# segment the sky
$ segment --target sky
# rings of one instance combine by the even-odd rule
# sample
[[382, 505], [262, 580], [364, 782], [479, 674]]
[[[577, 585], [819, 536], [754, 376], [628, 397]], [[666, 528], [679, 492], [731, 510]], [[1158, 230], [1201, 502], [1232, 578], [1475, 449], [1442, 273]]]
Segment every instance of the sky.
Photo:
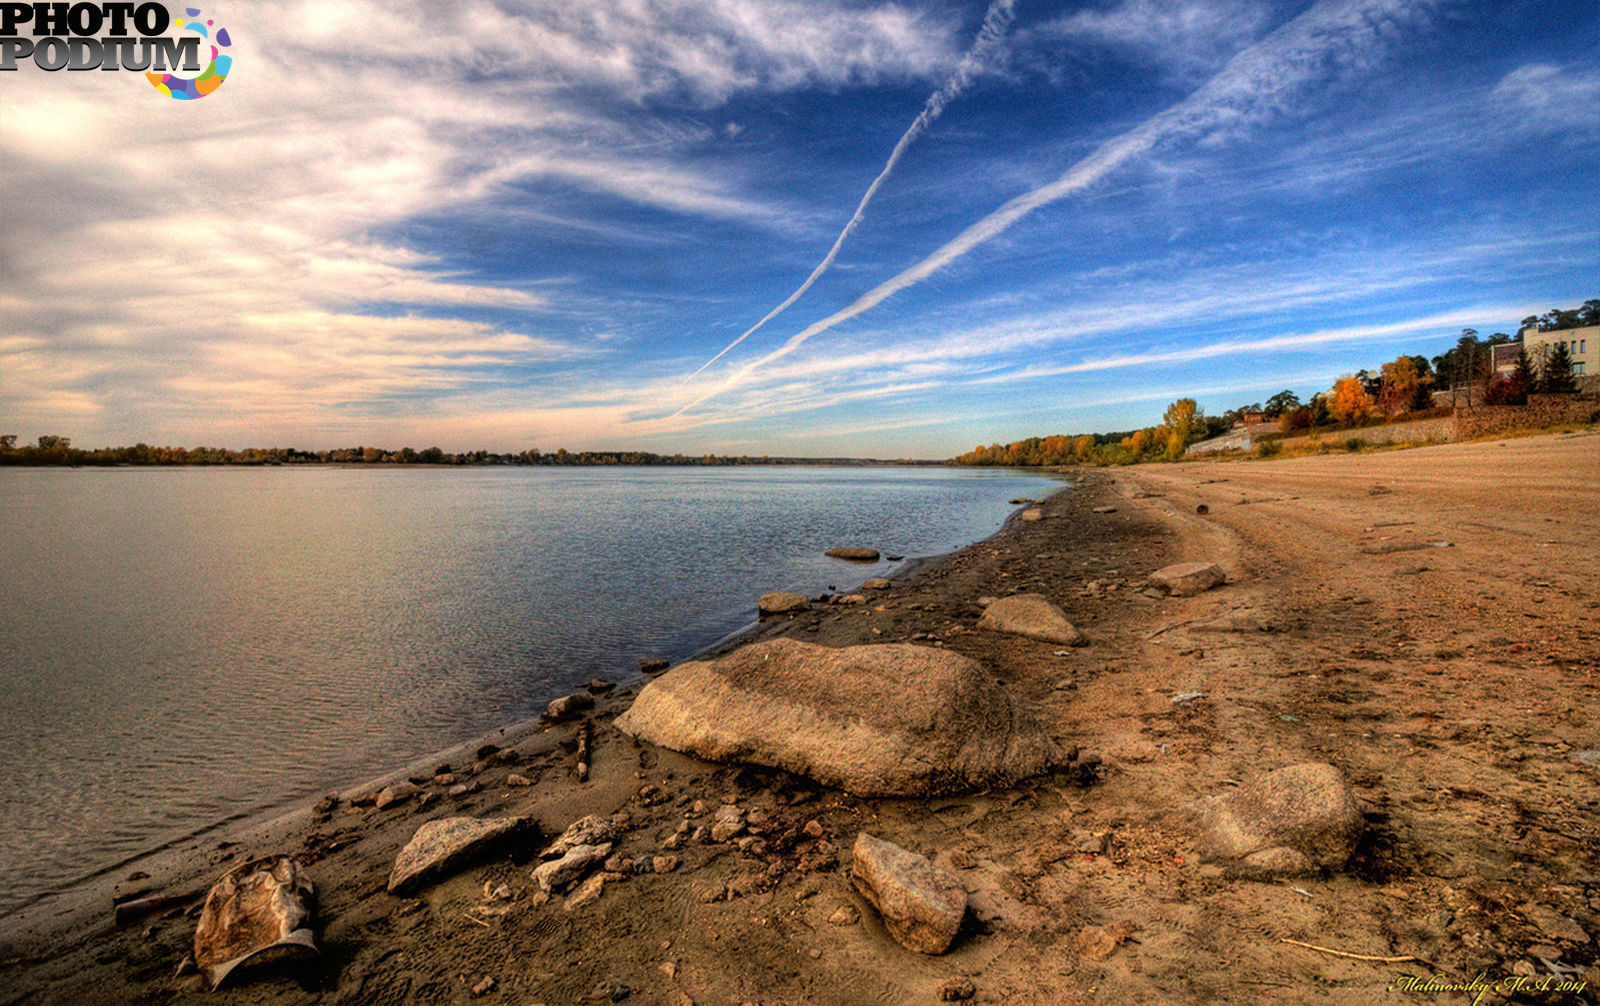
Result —
[[249, 0], [224, 0], [203, 14], [229, 29], [235, 63], [222, 88], [198, 101], [172, 101], [132, 72], [45, 72], [30, 63], [0, 75], [0, 433], [70, 435], [76, 445], [377, 446], [943, 458], [991, 441], [1152, 426], [1173, 398], [1192, 396], [1212, 415], [1288, 387], [1305, 396], [1402, 353], [1442, 353], [1465, 329], [1514, 332], [1520, 318], [1600, 296], [1600, 11], [1591, 0], [1297, 0], [902, 0]]

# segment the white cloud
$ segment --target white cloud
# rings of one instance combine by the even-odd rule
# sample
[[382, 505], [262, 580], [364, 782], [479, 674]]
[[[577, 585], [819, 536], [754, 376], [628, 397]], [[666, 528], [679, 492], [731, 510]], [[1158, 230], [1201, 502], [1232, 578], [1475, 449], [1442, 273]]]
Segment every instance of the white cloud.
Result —
[[1525, 65], [1510, 72], [1499, 82], [1492, 95], [1506, 112], [1526, 126], [1544, 130], [1579, 129], [1592, 132], [1600, 128], [1600, 70], [1590, 63], [1562, 66], [1546, 63]]

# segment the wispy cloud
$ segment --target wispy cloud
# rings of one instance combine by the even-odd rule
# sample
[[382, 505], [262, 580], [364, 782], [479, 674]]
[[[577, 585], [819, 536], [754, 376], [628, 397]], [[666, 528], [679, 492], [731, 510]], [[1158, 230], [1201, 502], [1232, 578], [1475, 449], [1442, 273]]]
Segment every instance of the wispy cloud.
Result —
[[800, 285], [780, 303], [695, 371], [691, 377], [700, 374], [800, 299], [833, 264], [845, 242], [864, 217], [871, 201], [909, 148], [938, 118], [950, 102], [959, 96], [994, 58], [1014, 18], [1015, 0], [992, 0], [976, 38], [946, 82], [927, 99], [923, 109], [897, 142], [885, 164], [862, 196], [856, 209], [823, 258]]
[[864, 294], [847, 307], [801, 330], [781, 347], [738, 369], [718, 388], [680, 407], [681, 413], [748, 379], [756, 370], [794, 352], [808, 340], [874, 308], [893, 295], [922, 282], [1039, 209], [1084, 190], [1133, 158], [1149, 153], [1161, 143], [1183, 140], [1200, 143], [1214, 142], [1286, 110], [1296, 95], [1309, 85], [1327, 80], [1330, 74], [1353, 73], [1373, 64], [1397, 28], [1413, 25], [1437, 4], [1432, 0], [1369, 0], [1340, 4], [1324, 1], [1230, 61], [1225, 69], [1186, 100], [1162, 112], [1129, 131], [1104, 143], [1055, 181], [1017, 197], [974, 224], [926, 258]]

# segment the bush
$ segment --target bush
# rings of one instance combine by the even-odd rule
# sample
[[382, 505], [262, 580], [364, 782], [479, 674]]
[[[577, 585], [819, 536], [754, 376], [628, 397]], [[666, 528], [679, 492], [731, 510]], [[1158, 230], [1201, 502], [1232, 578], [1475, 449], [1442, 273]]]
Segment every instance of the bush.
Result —
[[1343, 443], [1345, 450], [1351, 452], [1359, 452], [1365, 445], [1365, 440], [1359, 437], [1351, 437], [1346, 439]]
[[1272, 457], [1281, 453], [1283, 449], [1283, 445], [1280, 441], [1274, 440], [1266, 440], [1256, 443], [1255, 456], [1262, 458]]

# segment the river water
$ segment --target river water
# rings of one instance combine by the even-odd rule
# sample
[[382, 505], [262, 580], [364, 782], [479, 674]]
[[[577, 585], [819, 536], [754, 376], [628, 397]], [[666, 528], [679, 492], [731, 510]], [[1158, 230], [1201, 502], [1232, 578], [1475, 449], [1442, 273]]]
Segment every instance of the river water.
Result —
[[640, 657], [685, 657], [753, 620], [757, 595], [772, 590], [847, 589], [892, 567], [828, 560], [821, 553], [835, 544], [862, 544], [912, 558], [944, 553], [993, 533], [1011, 511], [1010, 497], [1048, 492], [1043, 480], [1022, 473], [917, 468], [479, 468], [0, 469], [0, 914], [44, 892], [225, 818], [277, 807], [384, 771], [539, 712], [550, 699], [594, 677], [634, 677]]

